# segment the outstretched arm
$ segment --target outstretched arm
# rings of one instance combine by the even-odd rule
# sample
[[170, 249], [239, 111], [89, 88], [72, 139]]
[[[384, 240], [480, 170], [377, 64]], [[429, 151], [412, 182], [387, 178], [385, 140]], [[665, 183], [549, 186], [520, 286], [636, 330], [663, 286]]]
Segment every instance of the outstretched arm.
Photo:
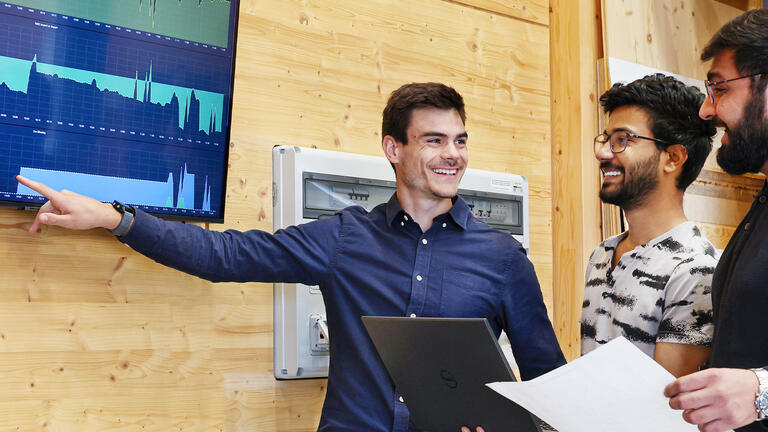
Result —
[[108, 203], [103, 203], [94, 199], [65, 190], [59, 192], [54, 190], [42, 183], [31, 180], [19, 175], [15, 178], [22, 184], [36, 191], [49, 200], [40, 208], [34, 221], [29, 229], [29, 233], [37, 233], [41, 225], [55, 225], [70, 229], [83, 230], [102, 227], [108, 229], [115, 229], [121, 221], [121, 215]]
[[[242, 232], [231, 230], [220, 232], [205, 230], [197, 226], [164, 221], [138, 210], [131, 230], [119, 239], [138, 252], [162, 264], [199, 277], [216, 282], [227, 281], [244, 282], [248, 281], [302, 283], [309, 285], [318, 285], [329, 273], [341, 223], [341, 216], [321, 220], [281, 230], [273, 234], [257, 230]], [[42, 224], [56, 225], [72, 229], [88, 229], [100, 227], [114, 230], [119, 224], [122, 217], [111, 205], [68, 191], [58, 192], [43, 184], [18, 176], [20, 182], [47, 197], [49, 201], [42, 206], [29, 231], [34, 234]]]

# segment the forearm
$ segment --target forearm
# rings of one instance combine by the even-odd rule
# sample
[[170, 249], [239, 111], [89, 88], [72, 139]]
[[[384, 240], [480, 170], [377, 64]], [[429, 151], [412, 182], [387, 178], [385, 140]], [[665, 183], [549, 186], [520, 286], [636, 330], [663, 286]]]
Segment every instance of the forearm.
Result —
[[305, 232], [310, 229], [301, 230], [295, 227], [279, 236], [256, 230], [245, 232], [234, 231], [218, 232], [203, 229], [197, 226], [165, 221], [137, 210], [135, 222], [131, 230], [120, 239], [138, 252], [162, 264], [199, 277], [216, 282], [226, 281], [239, 282], [257, 281], [262, 282], [297, 282], [313, 285], [317, 284], [327, 268], [328, 257], [325, 250], [316, 245], [330, 242], [317, 241]]

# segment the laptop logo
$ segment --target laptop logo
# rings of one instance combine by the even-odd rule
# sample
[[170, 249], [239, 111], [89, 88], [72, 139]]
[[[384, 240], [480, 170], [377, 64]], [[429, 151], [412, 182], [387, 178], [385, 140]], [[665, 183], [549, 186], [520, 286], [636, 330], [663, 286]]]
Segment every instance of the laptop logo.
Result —
[[441, 371], [440, 369], [440, 377], [444, 382], [447, 387], [451, 389], [454, 389], [458, 387], [458, 384], [456, 380], [450, 372], [446, 370], [442, 369]]

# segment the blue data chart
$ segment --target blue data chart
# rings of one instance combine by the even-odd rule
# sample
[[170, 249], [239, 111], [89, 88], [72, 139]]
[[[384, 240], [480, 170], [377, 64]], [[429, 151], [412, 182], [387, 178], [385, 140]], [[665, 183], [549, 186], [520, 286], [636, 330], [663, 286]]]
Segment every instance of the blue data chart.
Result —
[[[93, 0], [72, 3], [49, 0], [20, 0], [16, 2], [0, 2], [0, 202], [39, 204], [43, 198], [14, 181], [18, 173], [58, 189], [68, 189], [105, 201], [119, 200], [156, 213], [190, 219], [222, 220], [230, 127], [238, 1], [220, 0], [174, 0], [178, 7], [167, 9], [168, 1], [138, 1], [137, 6], [149, 16], [126, 14], [126, 0]], [[199, 15], [216, 10], [217, 22], [201, 20]]]

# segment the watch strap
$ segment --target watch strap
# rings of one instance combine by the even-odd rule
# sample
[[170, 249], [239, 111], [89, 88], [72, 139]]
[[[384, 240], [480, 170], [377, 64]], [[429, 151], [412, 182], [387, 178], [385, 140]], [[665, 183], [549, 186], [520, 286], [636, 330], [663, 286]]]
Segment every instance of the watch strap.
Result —
[[122, 215], [121, 220], [118, 226], [112, 230], [108, 230], [114, 235], [118, 237], [122, 237], [124, 235], [130, 230], [134, 217], [135, 210], [132, 207], [126, 206], [121, 203], [115, 200], [112, 204], [115, 209]]

